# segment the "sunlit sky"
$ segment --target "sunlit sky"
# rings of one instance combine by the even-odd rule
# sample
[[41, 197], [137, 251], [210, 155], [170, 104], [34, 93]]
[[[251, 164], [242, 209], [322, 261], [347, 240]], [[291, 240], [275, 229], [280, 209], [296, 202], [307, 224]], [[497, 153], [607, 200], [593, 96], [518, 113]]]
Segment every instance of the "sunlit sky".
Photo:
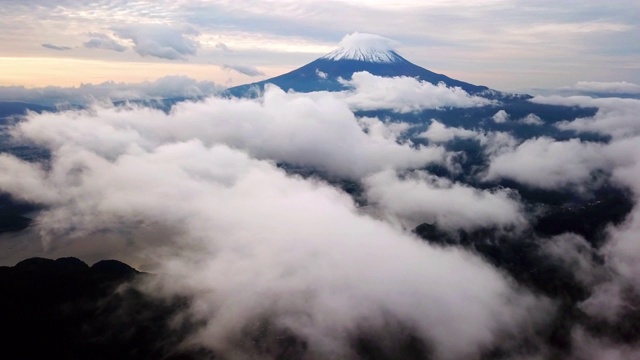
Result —
[[75, 86], [85, 83], [150, 81], [168, 75], [183, 75], [228, 86], [262, 80], [297, 68], [332, 50], [344, 35], [357, 31], [377, 34], [399, 42], [398, 52], [409, 60], [428, 69], [462, 80], [502, 90], [520, 90], [568, 86], [581, 81], [624, 81], [640, 84], [640, 2], [625, 0], [595, 1], [498, 0], [362, 1], [337, 0], [275, 1], [229, 1], [183, 0], [135, 1], [113, 0], [0, 0], [0, 85], [43, 86]]

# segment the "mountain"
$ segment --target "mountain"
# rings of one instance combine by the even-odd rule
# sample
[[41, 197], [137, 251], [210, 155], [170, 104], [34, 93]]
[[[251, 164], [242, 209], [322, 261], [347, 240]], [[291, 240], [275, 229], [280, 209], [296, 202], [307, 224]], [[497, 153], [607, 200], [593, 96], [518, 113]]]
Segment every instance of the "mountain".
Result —
[[273, 84], [286, 91], [291, 90], [298, 92], [327, 91], [339, 91], [348, 89], [343, 80], [349, 80], [355, 72], [365, 71], [377, 76], [390, 77], [406, 76], [415, 78], [436, 85], [442, 82], [449, 87], [459, 87], [471, 94], [481, 94], [486, 97], [501, 97], [507, 95], [484, 86], [476, 85], [451, 78], [445, 75], [436, 73], [414, 64], [399, 55], [393, 48], [390, 40], [376, 35], [355, 33], [345, 37], [340, 43], [338, 48], [308, 64], [285, 74], [258, 82], [234, 87], [227, 90], [228, 95], [240, 97], [257, 95], [263, 89], [266, 84]]

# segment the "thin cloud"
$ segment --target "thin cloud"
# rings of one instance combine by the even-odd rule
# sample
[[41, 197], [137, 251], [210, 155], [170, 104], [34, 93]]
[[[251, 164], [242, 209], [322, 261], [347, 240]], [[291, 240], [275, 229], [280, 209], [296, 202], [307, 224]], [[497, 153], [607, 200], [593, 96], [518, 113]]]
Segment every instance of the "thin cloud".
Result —
[[185, 76], [167, 76], [156, 80], [138, 83], [120, 83], [109, 81], [97, 84], [83, 84], [77, 87], [57, 87], [51, 86], [43, 88], [27, 88], [20, 86], [12, 86], [0, 87], [0, 98], [9, 101], [19, 101], [49, 106], [72, 104], [79, 105], [88, 105], [96, 101], [142, 100], [180, 97], [191, 98], [211, 96], [222, 91], [225, 88], [210, 81], [198, 81]]
[[255, 67], [247, 65], [234, 65], [224, 64], [221, 68], [231, 70], [239, 73], [245, 75], [252, 77], [259, 76], [263, 76], [266, 74]]
[[73, 48], [66, 46], [61, 46], [48, 43], [43, 43], [45, 44], [41, 44], [42, 47], [54, 50], [61, 51], [65, 51], [70, 50]]
[[193, 38], [199, 33], [193, 28], [188, 26], [180, 27], [175, 27], [159, 25], [148, 25], [132, 25], [116, 27], [113, 28], [115, 35], [122, 39], [131, 40], [134, 44], [133, 50], [141, 56], [147, 56], [171, 60], [184, 60], [188, 56], [195, 55], [199, 46], [199, 42]]
[[90, 33], [91, 39], [84, 43], [83, 46], [87, 48], [105, 49], [120, 52], [126, 51], [127, 47], [119, 43], [108, 35], [100, 33]]
[[602, 82], [584, 81], [576, 83], [573, 87], [565, 88], [571, 90], [575, 90], [588, 93], [597, 93], [620, 94], [640, 94], [640, 85], [624, 81], [618, 82]]

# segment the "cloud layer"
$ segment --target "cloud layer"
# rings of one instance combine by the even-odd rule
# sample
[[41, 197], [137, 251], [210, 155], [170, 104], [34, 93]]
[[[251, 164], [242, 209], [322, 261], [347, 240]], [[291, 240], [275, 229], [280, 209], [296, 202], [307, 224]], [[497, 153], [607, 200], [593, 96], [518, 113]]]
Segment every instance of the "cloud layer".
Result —
[[[46, 206], [37, 219], [37, 228], [48, 241], [116, 229], [124, 235], [133, 228], [170, 228], [157, 239], [131, 238], [132, 242], [144, 241], [142, 248], [156, 261], [155, 270], [163, 275], [143, 285], [143, 289], [159, 296], [182, 295], [194, 299], [188, 313], [204, 324], [189, 340], [226, 356], [250, 357], [256, 348], [236, 346], [257, 321], [268, 321], [274, 330], [289, 333], [305, 342], [310, 358], [357, 358], [354, 343], [363, 333], [377, 343], [395, 332], [399, 342], [414, 336], [424, 345], [425, 356], [447, 359], [476, 357], [491, 348], [503, 348], [532, 337], [554, 310], [549, 301], [532, 295], [474, 255], [462, 250], [433, 247], [389, 222], [378, 220], [360, 211], [350, 196], [322, 181], [289, 175], [275, 165], [276, 160], [317, 168], [338, 176], [356, 179], [367, 176], [368, 194], [399, 216], [415, 221], [424, 217], [455, 226], [456, 205], [417, 205], [443, 195], [458, 198], [458, 205], [478, 203], [491, 206], [493, 214], [474, 214], [485, 210], [482, 206], [459, 215], [473, 224], [518, 222], [518, 206], [506, 192], [485, 193], [418, 173], [415, 178], [399, 179], [394, 172], [441, 160], [444, 150], [398, 143], [396, 136], [404, 127], [387, 125], [376, 119], [365, 119], [361, 126], [345, 102], [332, 96], [307, 98], [268, 87], [262, 99], [248, 100], [210, 98], [204, 102], [179, 104], [169, 114], [151, 109], [102, 107], [57, 113], [30, 114], [11, 131], [18, 140], [31, 142], [53, 151], [49, 165], [23, 162], [9, 155], [0, 155], [0, 171], [20, 176], [0, 177], [0, 188], [18, 198]], [[407, 186], [424, 194], [410, 204], [395, 204], [384, 199], [384, 192], [395, 188], [405, 192]]]
[[[539, 250], [544, 259], [573, 274], [585, 296], [569, 304], [586, 315], [563, 328], [575, 354], [589, 359], [603, 353], [636, 354], [633, 345], [615, 346], [615, 335], [599, 335], [588, 327], [595, 322], [613, 330], [629, 318], [639, 292], [638, 207], [622, 223], [605, 228], [603, 244], [595, 246], [576, 234], [562, 234], [543, 240], [531, 234], [530, 223], [545, 206], [526, 203], [514, 190], [490, 186], [495, 181], [510, 179], [522, 186], [558, 194], [565, 190], [589, 198], [589, 190], [605, 184], [623, 188], [636, 203], [640, 198], [638, 133], [632, 118], [636, 103], [630, 99], [538, 98], [533, 100], [600, 108], [593, 118], [580, 118], [557, 123], [566, 129], [584, 124], [612, 138], [604, 143], [539, 137], [520, 139], [509, 133], [449, 126], [435, 119], [418, 138], [433, 145], [419, 145], [405, 138], [411, 124], [354, 115], [354, 99], [370, 97], [371, 88], [362, 87], [339, 93], [287, 93], [271, 86], [257, 99], [207, 98], [197, 102], [181, 102], [167, 112], [136, 106], [95, 105], [81, 110], [27, 115], [9, 131], [16, 141], [49, 149], [52, 157], [46, 163], [28, 162], [6, 154], [0, 156], [0, 182], [0, 189], [19, 199], [43, 205], [34, 228], [50, 247], [76, 246], [109, 248], [91, 242], [107, 234], [126, 239], [117, 250], [136, 259], [136, 264], [159, 274], [154, 280], [137, 285], [154, 296], [185, 296], [192, 300], [185, 316], [200, 320], [202, 327], [194, 329], [188, 344], [203, 345], [223, 356], [254, 357], [260, 350], [244, 341], [261, 330], [274, 337], [291, 336], [304, 344], [308, 358], [358, 358], [356, 343], [364, 337], [392, 352], [407, 339], [417, 339], [425, 355], [440, 359], [476, 358], [500, 351], [546, 358], [551, 352], [543, 334], [558, 322], [553, 301], [532, 294], [504, 273], [480, 258], [473, 248], [431, 246], [408, 231], [425, 222], [452, 234], [482, 230], [519, 230], [511, 241]], [[445, 148], [456, 137], [477, 142], [483, 162], [461, 175], [466, 156]], [[481, 232], [480, 243], [502, 251], [502, 233]], [[376, 81], [413, 90], [415, 82], [370, 78], [375, 95]], [[393, 114], [407, 106], [401, 98], [379, 104]], [[459, 180], [447, 179], [430, 172], [432, 165], [445, 169]], [[615, 131], [603, 125], [613, 122], [621, 127]]]
[[138, 83], [118, 83], [110, 81], [98, 84], [83, 84], [77, 87], [61, 87], [27, 88], [19, 86], [12, 86], [0, 87], [0, 97], [5, 101], [18, 101], [50, 106], [74, 104], [75, 105], [88, 105], [94, 102], [102, 102], [136, 100], [145, 100], [175, 98], [192, 98], [208, 96], [223, 91], [224, 87], [208, 81], [199, 81], [183, 76], [167, 76], [153, 81]]

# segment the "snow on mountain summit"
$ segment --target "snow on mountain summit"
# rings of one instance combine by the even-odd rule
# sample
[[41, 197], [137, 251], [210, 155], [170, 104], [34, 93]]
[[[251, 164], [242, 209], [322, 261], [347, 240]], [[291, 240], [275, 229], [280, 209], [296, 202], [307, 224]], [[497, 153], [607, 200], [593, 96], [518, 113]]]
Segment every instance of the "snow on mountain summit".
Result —
[[399, 62], [403, 60], [393, 49], [394, 41], [390, 39], [376, 35], [356, 32], [345, 36], [339, 44], [339, 47], [335, 50], [322, 57], [322, 59], [335, 60], [353, 60], [377, 63], [392, 63]]

